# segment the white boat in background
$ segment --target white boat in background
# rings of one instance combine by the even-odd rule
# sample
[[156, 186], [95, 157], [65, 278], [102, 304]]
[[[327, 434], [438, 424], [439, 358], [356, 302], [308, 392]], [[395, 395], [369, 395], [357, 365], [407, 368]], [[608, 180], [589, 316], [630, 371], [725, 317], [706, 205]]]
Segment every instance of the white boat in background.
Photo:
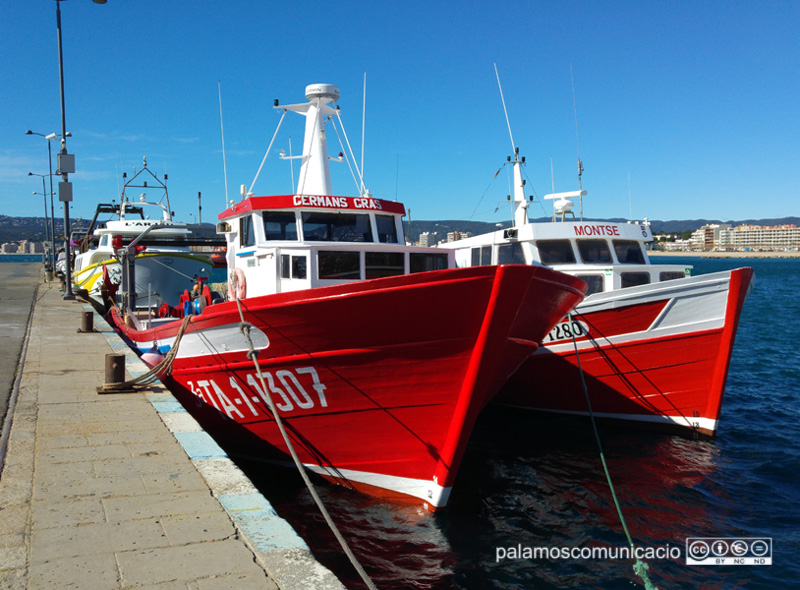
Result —
[[554, 211], [552, 221], [531, 223], [527, 214], [530, 201], [525, 197], [519, 152], [511, 140], [515, 155], [507, 161], [513, 168], [514, 227], [441, 245], [455, 251], [458, 267], [515, 263], [543, 265], [580, 278], [590, 285], [585, 300], [577, 306], [570, 321], [566, 318], [547, 335], [542, 345], [512, 377], [494, 401], [500, 404], [533, 410], [585, 415], [589, 413], [578, 367], [582, 368], [594, 417], [712, 436], [717, 430], [730, 357], [742, 305], [753, 284], [753, 270], [749, 267], [691, 277], [691, 266], [651, 264], [645, 245], [653, 240], [649, 223], [586, 221], [575, 217], [573, 199], [584, 199], [585, 190], [547, 195], [544, 199], [553, 201]]
[[[103, 306], [110, 295], [112, 300], [122, 280], [123, 269], [120, 263], [121, 250], [146, 232], [145, 238], [136, 245], [135, 264], [135, 290], [133, 299], [152, 307], [177, 306], [183, 293], [191, 289], [200, 276], [208, 277], [213, 265], [208, 253], [193, 252], [189, 245], [192, 232], [187, 225], [173, 221], [166, 185], [148, 169], [145, 158], [143, 168], [126, 181], [118, 204], [100, 204], [88, 231], [81, 243], [74, 263], [73, 282], [76, 289], [86, 289], [93, 300]], [[129, 189], [142, 189], [141, 193], [135, 200], [128, 196]], [[111, 214], [115, 219], [97, 223], [101, 213]], [[155, 191], [162, 193], [158, 200], [148, 200], [147, 193]], [[156, 182], [148, 185], [150, 177]]]

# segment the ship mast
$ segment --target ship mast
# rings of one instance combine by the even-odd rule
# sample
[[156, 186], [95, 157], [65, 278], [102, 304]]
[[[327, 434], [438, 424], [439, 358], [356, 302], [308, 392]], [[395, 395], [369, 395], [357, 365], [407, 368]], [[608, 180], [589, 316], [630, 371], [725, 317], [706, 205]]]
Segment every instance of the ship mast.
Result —
[[520, 159], [519, 154], [519, 148], [515, 146], [509, 120], [508, 115], [498, 71], [495, 62], [494, 66], [509, 133], [514, 156], [513, 162], [510, 155], [506, 161], [513, 164], [513, 189], [514, 223], [514, 227], [521, 227], [529, 223], [528, 219], [527, 210], [529, 205], [524, 193], [525, 182], [522, 178], [521, 169], [521, 164], [525, 162], [525, 158]]
[[331, 195], [331, 180], [326, 137], [324, 125], [326, 118], [337, 113], [330, 104], [339, 98], [339, 87], [327, 84], [314, 84], [306, 87], [306, 96], [308, 103], [275, 107], [299, 113], [305, 116], [306, 120], [302, 161], [296, 194], [323, 195]]

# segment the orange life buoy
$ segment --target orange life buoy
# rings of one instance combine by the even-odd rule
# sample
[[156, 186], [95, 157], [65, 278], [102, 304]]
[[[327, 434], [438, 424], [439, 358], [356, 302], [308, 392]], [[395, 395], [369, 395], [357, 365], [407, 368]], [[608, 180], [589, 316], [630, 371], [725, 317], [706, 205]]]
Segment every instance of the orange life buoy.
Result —
[[236, 268], [231, 271], [228, 286], [228, 299], [244, 299], [246, 296], [246, 281], [244, 273], [241, 268]]

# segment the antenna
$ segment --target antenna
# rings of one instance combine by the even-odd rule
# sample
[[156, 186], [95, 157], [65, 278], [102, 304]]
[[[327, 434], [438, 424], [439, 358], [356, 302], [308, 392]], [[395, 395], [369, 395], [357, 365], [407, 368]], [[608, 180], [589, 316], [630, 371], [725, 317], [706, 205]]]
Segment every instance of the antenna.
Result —
[[497, 79], [504, 111], [506, 119], [512, 146], [512, 152], [516, 154], [516, 147], [514, 142], [507, 111], [501, 84], [497, 67], [495, 62], [494, 67]]
[[399, 154], [400, 153], [396, 154], [396, 180], [395, 201], [396, 203], [398, 196], [399, 172]]
[[295, 194], [295, 188], [293, 172], [293, 156], [291, 136], [287, 139], [289, 140], [290, 166], [290, 171], [292, 187], [292, 193]]
[[227, 209], [230, 203], [228, 195], [228, 187], [227, 174], [225, 150], [224, 137], [224, 130], [222, 112], [221, 87], [221, 84], [218, 80], [218, 88], [219, 102], [221, 131], [222, 143], [223, 165], [224, 176], [225, 192], [225, 208]]
[[364, 73], [363, 92], [362, 115], [362, 129], [361, 162], [361, 193], [363, 196], [366, 191], [364, 183], [364, 162], [365, 140], [365, 124], [366, 102], [366, 72]]
[[[579, 191], [583, 190], [582, 189], [581, 183], [582, 179], [582, 174], [584, 170], [582, 162], [580, 158], [580, 153], [578, 129], [578, 124], [575, 91], [573, 71], [571, 61], [570, 63], [570, 69], [572, 88], [574, 113], [576, 132], [576, 139], [578, 163], [578, 169]], [[579, 200], [580, 220], [583, 221], [582, 204], [582, 196]]]
[[630, 179], [630, 172], [628, 169], [628, 173], [629, 205], [629, 220], [633, 222], [632, 209], [631, 186]]

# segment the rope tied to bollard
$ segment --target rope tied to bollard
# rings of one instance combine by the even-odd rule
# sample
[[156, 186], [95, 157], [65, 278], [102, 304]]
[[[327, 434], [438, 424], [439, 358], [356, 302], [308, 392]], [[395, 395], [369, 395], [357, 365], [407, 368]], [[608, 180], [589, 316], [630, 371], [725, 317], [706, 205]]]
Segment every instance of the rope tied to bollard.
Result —
[[98, 393], [110, 393], [124, 391], [134, 391], [145, 387], [154, 383], [170, 373], [175, 358], [176, 358], [180, 342], [186, 331], [193, 316], [187, 315], [183, 319], [170, 349], [164, 357], [164, 359], [145, 373], [133, 379], [119, 383], [107, 383], [98, 388]]

